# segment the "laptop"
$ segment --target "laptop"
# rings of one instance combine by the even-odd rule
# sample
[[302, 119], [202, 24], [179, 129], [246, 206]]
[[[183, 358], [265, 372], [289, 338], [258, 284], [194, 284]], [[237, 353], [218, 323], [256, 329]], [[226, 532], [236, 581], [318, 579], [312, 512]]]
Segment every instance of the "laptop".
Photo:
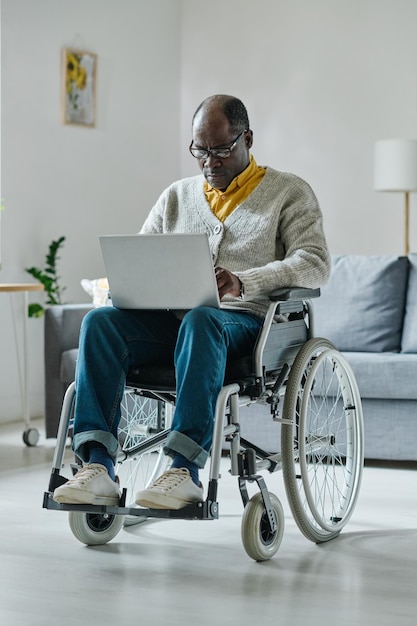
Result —
[[[207, 234], [138, 234], [136, 235], [120, 235], [100, 236], [100, 242], [113, 306], [124, 309], [188, 309], [204, 305], [220, 308], [220, 304], [212, 259]], [[240, 308], [228, 305], [224, 308], [241, 310]]]

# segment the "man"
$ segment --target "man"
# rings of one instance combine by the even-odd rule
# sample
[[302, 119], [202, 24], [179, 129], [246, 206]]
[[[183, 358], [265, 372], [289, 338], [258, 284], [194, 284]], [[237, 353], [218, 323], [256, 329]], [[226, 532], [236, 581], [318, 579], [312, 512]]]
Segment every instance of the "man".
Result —
[[187, 312], [122, 310], [111, 307], [96, 308], [85, 317], [81, 330], [76, 379], [77, 391], [74, 424], [73, 448], [86, 465], [72, 479], [54, 491], [54, 500], [68, 503], [118, 504], [119, 488], [114, 475], [114, 462], [117, 452], [117, 429], [120, 418], [120, 402], [129, 368], [153, 364], [176, 364], [177, 400], [172, 428], [166, 442], [165, 452], [173, 458], [171, 467], [149, 488], [137, 494], [137, 504], [152, 508], [180, 509], [190, 503], [203, 500], [203, 489], [198, 476], [208, 457], [211, 445], [215, 402], [223, 383], [226, 361], [250, 354], [268, 306], [268, 294], [280, 287], [318, 287], [328, 279], [330, 260], [322, 228], [322, 216], [314, 193], [304, 181], [294, 175], [258, 166], [250, 152], [253, 136], [245, 106], [236, 97], [215, 94], [203, 101], [193, 116], [190, 152], [197, 160], [203, 174], [175, 182], [163, 192], [142, 227], [142, 233], [207, 232], [215, 265], [218, 290], [222, 301], [240, 307], [242, 311], [198, 307]]

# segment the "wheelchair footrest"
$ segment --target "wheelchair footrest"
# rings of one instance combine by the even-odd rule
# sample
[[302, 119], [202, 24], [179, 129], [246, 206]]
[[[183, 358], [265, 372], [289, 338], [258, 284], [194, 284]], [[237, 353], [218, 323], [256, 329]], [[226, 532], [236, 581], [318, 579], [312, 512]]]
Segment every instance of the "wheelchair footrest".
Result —
[[43, 508], [55, 510], [108, 515], [126, 515], [150, 518], [202, 520], [207, 520], [218, 519], [219, 515], [219, 507], [217, 502], [208, 499], [201, 502], [192, 503], [178, 510], [152, 509], [134, 507], [98, 505], [61, 504], [53, 500], [52, 492], [45, 492], [43, 500]]
[[219, 507], [217, 502], [207, 499], [207, 500], [190, 504], [178, 510], [155, 509], [137, 508], [129, 508], [129, 514], [153, 518], [176, 519], [201, 520], [207, 520], [218, 519], [219, 515]]

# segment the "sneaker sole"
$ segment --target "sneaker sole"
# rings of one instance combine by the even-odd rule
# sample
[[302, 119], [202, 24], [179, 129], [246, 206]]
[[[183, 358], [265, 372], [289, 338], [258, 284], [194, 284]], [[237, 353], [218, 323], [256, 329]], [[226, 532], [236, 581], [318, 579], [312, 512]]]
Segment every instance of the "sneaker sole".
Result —
[[141, 497], [137, 497], [136, 502], [137, 505], [147, 508], [161, 510], [178, 510], [187, 506], [198, 502], [202, 502], [202, 499], [190, 501], [185, 501], [176, 499], [172, 499], [165, 495], [161, 495], [161, 499], [155, 498], [148, 498], [145, 496]]
[[80, 493], [76, 494], [58, 494], [57, 496], [53, 496], [53, 500], [61, 504], [83, 504], [115, 506], [119, 505], [119, 496], [95, 496], [90, 493]]

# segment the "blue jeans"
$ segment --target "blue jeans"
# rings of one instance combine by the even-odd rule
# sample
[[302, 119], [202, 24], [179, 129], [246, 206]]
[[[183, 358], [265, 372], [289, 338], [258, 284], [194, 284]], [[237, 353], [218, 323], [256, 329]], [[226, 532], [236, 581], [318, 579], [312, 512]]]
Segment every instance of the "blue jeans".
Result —
[[115, 460], [118, 448], [117, 431], [121, 415], [120, 404], [129, 368], [150, 365], [176, 365], [177, 397], [172, 427], [164, 451], [172, 457], [177, 451], [201, 468], [205, 465], [211, 447], [214, 415], [217, 397], [223, 383], [227, 359], [233, 360], [251, 354], [263, 320], [252, 314], [205, 307], [199, 307], [187, 312], [181, 321], [171, 311], [123, 310], [111, 307], [103, 307], [90, 311], [85, 317], [81, 328], [76, 377], [76, 396], [73, 438], [73, 449], [84, 461], [88, 461], [89, 442], [99, 442], [105, 446], [110, 456]]

